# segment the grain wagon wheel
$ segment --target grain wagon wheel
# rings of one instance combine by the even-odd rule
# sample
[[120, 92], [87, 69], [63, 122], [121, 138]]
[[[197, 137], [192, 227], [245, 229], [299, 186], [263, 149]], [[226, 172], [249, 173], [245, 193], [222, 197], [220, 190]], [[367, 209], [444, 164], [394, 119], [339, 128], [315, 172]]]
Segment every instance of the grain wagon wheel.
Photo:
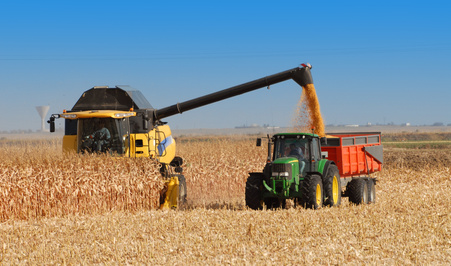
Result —
[[180, 207], [186, 204], [187, 202], [187, 193], [186, 180], [184, 176], [182, 175], [181, 174], [178, 178], [179, 182], [179, 188], [178, 203], [178, 207]]
[[247, 206], [252, 209], [257, 210], [261, 210], [263, 206], [262, 195], [262, 193], [263, 179], [261, 175], [255, 175], [251, 174], [248, 178], [246, 182], [245, 195], [246, 206]]
[[341, 204], [341, 181], [338, 169], [335, 165], [330, 165], [330, 166], [326, 175], [323, 180], [325, 198], [323, 203], [327, 206], [337, 206]]
[[304, 178], [301, 189], [302, 193], [301, 200], [301, 205], [307, 208], [317, 209], [323, 206], [323, 184], [320, 176], [316, 175], [309, 175]]
[[347, 186], [347, 190], [349, 198], [349, 201], [357, 205], [361, 204], [362, 203], [367, 204], [368, 202], [368, 182], [364, 179], [362, 178], [358, 178], [360, 179], [353, 179]]
[[367, 180], [368, 184], [368, 203], [375, 203], [376, 201], [376, 195], [375, 180], [370, 178], [370, 179]]

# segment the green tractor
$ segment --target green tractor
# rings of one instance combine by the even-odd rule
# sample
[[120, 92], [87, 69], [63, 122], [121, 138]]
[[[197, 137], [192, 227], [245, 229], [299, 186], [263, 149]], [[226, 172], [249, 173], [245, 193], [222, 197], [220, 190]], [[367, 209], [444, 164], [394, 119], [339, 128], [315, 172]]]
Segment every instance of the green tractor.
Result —
[[[338, 168], [333, 161], [325, 159], [321, 152], [321, 142], [326, 142], [326, 138], [321, 138], [317, 135], [312, 133], [280, 133], [268, 138], [268, 159], [263, 171], [250, 173], [246, 183], [245, 198], [247, 207], [255, 210], [262, 209], [264, 205], [269, 209], [280, 208], [285, 208], [287, 199], [293, 199], [295, 205], [300, 205], [304, 207], [316, 209], [324, 205], [329, 206], [336, 206], [341, 204], [341, 181]], [[261, 137], [257, 141], [257, 146], [261, 146]]]

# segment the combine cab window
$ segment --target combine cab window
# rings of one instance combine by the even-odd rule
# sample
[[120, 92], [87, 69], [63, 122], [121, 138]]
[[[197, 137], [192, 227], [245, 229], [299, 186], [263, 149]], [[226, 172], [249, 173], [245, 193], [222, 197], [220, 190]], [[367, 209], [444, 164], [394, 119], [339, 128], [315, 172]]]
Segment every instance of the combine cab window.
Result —
[[117, 119], [109, 118], [91, 118], [87, 119], [79, 119], [78, 124], [78, 151], [84, 153], [95, 153], [93, 152], [102, 153], [119, 154], [121, 155], [125, 153], [129, 144], [129, 123], [128, 118]]

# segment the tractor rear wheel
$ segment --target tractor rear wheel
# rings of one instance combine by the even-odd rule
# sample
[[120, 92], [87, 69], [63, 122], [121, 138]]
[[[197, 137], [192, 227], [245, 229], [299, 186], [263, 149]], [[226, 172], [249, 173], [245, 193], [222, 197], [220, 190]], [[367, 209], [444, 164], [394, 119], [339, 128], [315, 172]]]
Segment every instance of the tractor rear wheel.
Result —
[[187, 200], [187, 193], [186, 180], [184, 176], [183, 175], [179, 175], [178, 177], [179, 183], [179, 187], [178, 204], [177, 202], [178, 207], [180, 207], [186, 204]]
[[335, 165], [330, 165], [330, 166], [326, 175], [323, 180], [325, 198], [324, 200], [324, 204], [331, 207], [340, 205], [341, 203], [341, 181], [338, 169]]
[[301, 190], [302, 194], [301, 199], [301, 205], [306, 208], [318, 209], [318, 208], [322, 207], [323, 203], [323, 184], [320, 175], [307, 175], [302, 183]]
[[371, 203], [375, 203], [376, 201], [376, 195], [375, 180], [371, 178], [367, 180], [368, 184], [368, 202]]
[[350, 182], [348, 183], [347, 188], [347, 194], [349, 197], [349, 201], [357, 205], [362, 204], [362, 203], [367, 204], [368, 202], [368, 183], [365, 179], [361, 178], [357, 179], [354, 179]]
[[262, 195], [263, 179], [262, 175], [254, 174], [251, 173], [246, 182], [245, 195], [246, 206], [247, 206], [252, 209], [257, 210], [261, 210], [263, 206], [262, 205]]

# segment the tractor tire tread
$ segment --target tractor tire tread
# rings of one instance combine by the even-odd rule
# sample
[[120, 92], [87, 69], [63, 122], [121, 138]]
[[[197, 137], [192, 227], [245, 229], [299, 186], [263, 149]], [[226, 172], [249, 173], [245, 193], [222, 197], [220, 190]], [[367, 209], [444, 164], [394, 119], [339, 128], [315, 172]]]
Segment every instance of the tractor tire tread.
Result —
[[368, 197], [367, 197], [365, 202], [364, 192], [368, 193], [368, 189], [367, 182], [366, 180], [362, 178], [357, 178], [359, 179], [354, 179], [350, 182], [348, 183], [347, 188], [347, 193], [350, 202], [355, 204], [358, 205], [364, 203], [368, 203], [367, 201]]
[[372, 203], [372, 204], [376, 203], [376, 192], [375, 183], [374, 179], [370, 178], [369, 180], [368, 178], [368, 203]]
[[246, 183], [245, 192], [245, 196], [246, 206], [254, 210], [261, 210], [263, 206], [262, 205], [262, 185], [263, 179], [261, 176], [257, 175], [250, 175], [247, 180]]
[[304, 178], [304, 180], [301, 186], [301, 193], [302, 195], [300, 199], [300, 203], [304, 208], [308, 208], [315, 209], [322, 207], [322, 202], [318, 207], [316, 204], [316, 190], [317, 184], [320, 184], [322, 189], [321, 194], [322, 192], [322, 199], [323, 197], [323, 186], [321, 178], [319, 175], [309, 175]]
[[[341, 203], [341, 181], [339, 173], [337, 166], [333, 165], [330, 165], [326, 175], [323, 177], [324, 195], [324, 205], [332, 207], [335, 206], [339, 206]], [[334, 202], [333, 195], [333, 180], [334, 176], [337, 177], [338, 187], [338, 197], [336, 202]]]

